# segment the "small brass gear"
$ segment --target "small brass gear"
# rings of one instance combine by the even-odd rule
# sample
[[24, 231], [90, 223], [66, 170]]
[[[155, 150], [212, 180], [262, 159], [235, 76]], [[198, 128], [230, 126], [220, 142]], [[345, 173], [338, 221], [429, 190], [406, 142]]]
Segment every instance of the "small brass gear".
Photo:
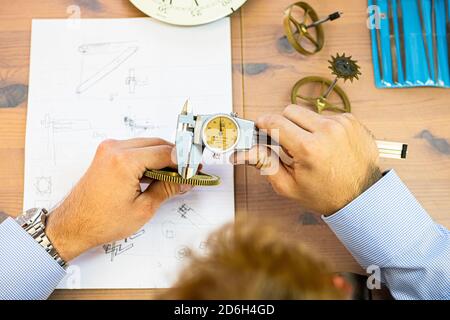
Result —
[[353, 57], [346, 57], [344, 53], [341, 57], [338, 53], [335, 58], [333, 55], [329, 61], [330, 64], [329, 69], [331, 69], [333, 74], [338, 78], [344, 79], [344, 81], [350, 80], [352, 83], [354, 79], [359, 80], [359, 75], [361, 75], [360, 68], [356, 61], [351, 59]]
[[216, 176], [212, 175], [208, 175], [203, 173], [199, 173], [193, 177], [189, 179], [185, 179], [178, 174], [179, 173], [170, 168], [160, 170], [147, 170], [144, 174], [146, 177], [157, 180], [167, 182], [178, 184], [181, 184], [197, 186], [216, 186], [220, 184], [220, 178]]

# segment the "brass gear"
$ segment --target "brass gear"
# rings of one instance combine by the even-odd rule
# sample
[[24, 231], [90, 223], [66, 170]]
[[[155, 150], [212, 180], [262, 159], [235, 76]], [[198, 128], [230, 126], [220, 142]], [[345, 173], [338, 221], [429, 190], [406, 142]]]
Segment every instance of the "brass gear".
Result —
[[353, 57], [346, 57], [344, 53], [341, 57], [338, 53], [335, 58], [333, 55], [329, 61], [330, 64], [329, 69], [331, 69], [333, 74], [338, 78], [344, 79], [344, 82], [348, 80], [352, 82], [355, 79], [359, 80], [359, 75], [361, 75], [360, 68], [356, 61], [351, 59]]
[[[291, 97], [291, 102], [294, 104], [299, 104], [306, 103], [314, 106], [316, 110], [319, 114], [326, 110], [337, 112], [347, 113], [351, 113], [351, 104], [349, 99], [345, 92], [342, 88], [338, 86], [334, 86], [333, 91], [339, 98], [342, 103], [341, 104], [331, 103], [327, 98], [323, 97], [323, 93], [326, 88], [332, 85], [333, 81], [325, 78], [315, 76], [311, 76], [302, 79], [298, 81], [295, 85], [292, 90]], [[314, 97], [308, 96], [307, 94], [303, 93], [302, 88], [308, 84], [314, 84], [322, 86], [323, 89], [321, 91], [320, 96]]]
[[177, 172], [170, 168], [160, 170], [147, 170], [144, 174], [144, 176], [153, 179], [157, 180], [171, 183], [198, 186], [216, 186], [220, 184], [220, 178], [216, 176], [212, 175], [208, 175], [200, 172], [196, 175], [190, 179], [186, 179], [180, 176]]
[[[288, 7], [285, 11], [283, 24], [286, 37], [288, 41], [295, 50], [301, 54], [309, 56], [321, 51], [324, 46], [325, 41], [323, 28], [321, 23], [314, 27], [316, 31], [315, 34], [310, 33], [307, 28], [306, 21], [309, 20], [313, 23], [319, 21], [319, 17], [315, 10], [308, 4], [304, 2], [296, 2]], [[301, 9], [304, 13], [303, 18], [299, 21], [293, 14], [294, 9]], [[301, 40], [303, 40], [311, 45], [311, 48], [307, 48]]]

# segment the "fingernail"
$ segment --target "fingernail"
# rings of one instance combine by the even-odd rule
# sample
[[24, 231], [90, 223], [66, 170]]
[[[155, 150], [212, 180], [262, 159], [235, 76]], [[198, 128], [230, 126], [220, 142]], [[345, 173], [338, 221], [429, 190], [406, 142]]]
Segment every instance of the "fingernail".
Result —
[[182, 185], [180, 186], [180, 190], [179, 194], [184, 194], [192, 190], [193, 188], [193, 186], [191, 185]]

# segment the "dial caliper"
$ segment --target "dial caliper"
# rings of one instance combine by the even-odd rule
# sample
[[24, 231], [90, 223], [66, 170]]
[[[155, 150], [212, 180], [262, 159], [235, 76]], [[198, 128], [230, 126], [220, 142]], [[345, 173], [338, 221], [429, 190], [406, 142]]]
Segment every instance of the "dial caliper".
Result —
[[242, 151], [249, 150], [262, 142], [268, 145], [271, 140], [268, 136], [260, 133], [253, 121], [238, 118], [236, 114], [195, 115], [187, 100], [178, 119], [175, 146], [176, 144], [176, 150], [178, 171], [168, 169], [160, 170], [150, 170], [145, 173], [146, 176], [154, 179], [182, 184], [203, 185], [217, 185], [220, 181], [219, 177], [198, 173], [204, 150], [207, 149], [217, 156], [232, 151]]

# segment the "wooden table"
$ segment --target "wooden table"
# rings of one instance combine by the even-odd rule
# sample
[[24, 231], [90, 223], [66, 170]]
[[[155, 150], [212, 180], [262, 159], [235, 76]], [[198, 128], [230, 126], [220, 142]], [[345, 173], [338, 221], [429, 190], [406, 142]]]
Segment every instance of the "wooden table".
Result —
[[[302, 57], [290, 48], [283, 34], [282, 23], [283, 10], [294, 0], [249, 0], [247, 4], [232, 17], [234, 107], [240, 116], [253, 119], [260, 114], [268, 112], [280, 113], [289, 101], [290, 89], [297, 80], [308, 75], [330, 76], [326, 61], [332, 53], [345, 52], [357, 59], [362, 67], [363, 77], [359, 82], [343, 85], [353, 103], [353, 113], [370, 128], [377, 138], [405, 142], [410, 145], [409, 157], [406, 161], [382, 160], [382, 168], [394, 168], [434, 219], [448, 228], [450, 224], [450, 99], [450, 90], [434, 89], [377, 90], [374, 85], [369, 31], [366, 27], [366, 2], [361, 0], [329, 1], [309, 0], [310, 4], [323, 16], [338, 10], [345, 12], [343, 19], [325, 25], [326, 45], [320, 53], [311, 57]], [[0, 210], [14, 216], [22, 211], [25, 124], [27, 105], [26, 93], [28, 80], [31, 18], [66, 18], [70, 16], [72, 5], [80, 6], [82, 18], [105, 18], [138, 17], [143, 15], [126, 0], [16, 0], [0, 7]], [[236, 201], [237, 215], [270, 217], [278, 222], [286, 236], [302, 241], [330, 260], [336, 271], [364, 272], [321, 220], [313, 214], [303, 210], [295, 203], [279, 197], [273, 193], [269, 184], [252, 168], [237, 167], [236, 172]], [[57, 290], [52, 298], [153, 298], [158, 291], [154, 290], [79, 290], [73, 291]]]

